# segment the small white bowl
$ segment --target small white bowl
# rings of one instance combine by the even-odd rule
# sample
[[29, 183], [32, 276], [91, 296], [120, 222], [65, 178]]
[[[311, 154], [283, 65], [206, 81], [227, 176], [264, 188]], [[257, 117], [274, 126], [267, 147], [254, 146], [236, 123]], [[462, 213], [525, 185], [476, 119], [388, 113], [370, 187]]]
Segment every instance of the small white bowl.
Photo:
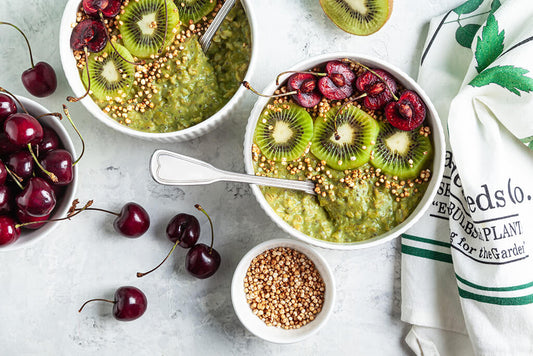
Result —
[[[5, 251], [9, 251], [27, 247], [41, 240], [53, 231], [59, 222], [52, 222], [44, 225], [40, 228], [35, 230], [22, 229], [21, 235], [14, 243], [2, 246], [0, 246], [0, 252]], [[65, 217], [69, 209], [74, 198], [78, 182], [78, 164], [73, 167], [73, 180], [68, 186], [60, 200], [58, 200], [54, 213], [50, 217], [50, 219]], [[40, 123], [53, 129], [59, 137], [64, 149], [70, 152], [74, 159], [77, 157], [72, 140], [57, 117], [46, 116], [38, 119]], [[35, 117], [47, 113], [52, 112], [34, 101], [30, 99], [21, 96], [17, 96], [29, 113]]]
[[[298, 342], [316, 333], [327, 321], [332, 312], [336, 297], [335, 283], [331, 269], [324, 258], [308, 245], [298, 241], [290, 239], [274, 239], [262, 243], [253, 248], [242, 258], [235, 271], [233, 276], [231, 290], [232, 303], [236, 314], [243, 325], [253, 334], [269, 342], [284, 344]], [[298, 251], [304, 254], [314, 263], [326, 286], [324, 303], [321, 311], [317, 314], [315, 319], [300, 328], [287, 330], [282, 328], [271, 326], [267, 326], [259, 317], [255, 315], [247, 302], [244, 290], [244, 278], [249, 267], [253, 259], [265, 251], [277, 247], [287, 247]]]
[[[220, 110], [210, 117], [203, 121], [195, 125], [185, 129], [177, 131], [165, 133], [152, 133], [135, 130], [121, 124], [103, 112], [89, 95], [80, 101], [94, 117], [111, 128], [122, 133], [135, 137], [148, 140], [160, 142], [179, 142], [193, 139], [206, 133], [212, 130], [216, 127], [228, 116], [230, 112], [241, 98], [246, 90], [243, 86], [240, 86], [233, 96]], [[76, 24], [76, 16], [81, 0], [69, 0], [66, 5], [62, 18], [60, 28], [59, 47], [62, 66], [68, 81], [74, 93], [74, 96], [80, 96], [84, 94], [86, 89], [81, 79], [72, 50], [70, 46], [70, 38], [72, 30], [72, 24]], [[240, 0], [243, 6], [247, 15], [251, 33], [251, 38], [252, 46], [249, 65], [244, 80], [249, 81], [251, 76], [255, 69], [255, 62], [257, 55], [257, 40], [256, 17], [251, 4], [252, 0]]]
[[[348, 250], [371, 247], [389, 241], [405, 232], [418, 221], [429, 207], [437, 192], [444, 172], [445, 152], [445, 141], [442, 126], [437, 112], [429, 98], [422, 88], [415, 81], [397, 67], [378, 59], [349, 52], [338, 52], [311, 57], [295, 65], [289, 71], [306, 71], [331, 60], [348, 58], [363, 64], [371, 68], [384, 69], [394, 76], [398, 82], [407, 89], [415, 90], [427, 106], [427, 120], [432, 133], [434, 148], [434, 155], [433, 164], [431, 168], [432, 174], [428, 187], [423, 197], [415, 209], [406, 220], [388, 232], [364, 241], [349, 243], [338, 243], [321, 240], [311, 237], [294, 228], [277, 215], [268, 203], [257, 185], [252, 185], [252, 190], [261, 207], [276, 224], [291, 235], [301, 240], [323, 248]], [[248, 121], [244, 143], [244, 151], [245, 169], [248, 174], [254, 174], [251, 148], [255, 129], [257, 121], [264, 107], [270, 99], [263, 97], [259, 97], [254, 106]], [[273, 80], [262, 92], [266, 94], [272, 94], [279, 87]]]

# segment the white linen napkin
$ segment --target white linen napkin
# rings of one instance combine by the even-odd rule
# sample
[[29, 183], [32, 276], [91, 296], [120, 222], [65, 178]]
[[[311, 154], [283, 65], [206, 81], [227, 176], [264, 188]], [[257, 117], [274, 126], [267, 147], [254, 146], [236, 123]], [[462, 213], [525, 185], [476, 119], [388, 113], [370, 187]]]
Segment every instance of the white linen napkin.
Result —
[[402, 320], [414, 325], [406, 340], [417, 355], [522, 355], [533, 355], [533, 229], [533, 116], [533, 0], [470, 0], [446, 14], [432, 20], [421, 63], [418, 81], [433, 101], [445, 128], [447, 143], [446, 168], [442, 183], [433, 205], [418, 224], [402, 236]]

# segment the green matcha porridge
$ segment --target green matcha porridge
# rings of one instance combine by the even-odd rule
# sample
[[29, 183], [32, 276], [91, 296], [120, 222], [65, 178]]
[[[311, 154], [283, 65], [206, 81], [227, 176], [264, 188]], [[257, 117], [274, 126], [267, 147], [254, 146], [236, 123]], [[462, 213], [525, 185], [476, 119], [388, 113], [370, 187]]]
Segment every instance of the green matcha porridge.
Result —
[[[291, 226], [305, 234], [317, 239], [341, 243], [363, 241], [387, 232], [405, 220], [414, 210], [424, 195], [431, 177], [430, 167], [433, 157], [431, 131], [425, 120], [415, 116], [420, 108], [413, 101], [409, 118], [423, 121], [410, 130], [401, 130], [392, 125], [395, 121], [393, 117], [389, 120], [393, 106], [407, 105], [399, 110], [407, 113], [409, 103], [402, 99], [407, 91], [391, 86], [397, 100], [390, 98], [374, 110], [367, 109], [366, 102], [357, 97], [378, 89], [354, 85], [343, 100], [328, 99], [328, 88], [313, 75], [299, 78], [300, 74], [294, 74], [275, 94], [290, 92], [294, 94], [271, 99], [257, 120], [252, 148], [253, 167], [256, 175], [281, 178], [314, 181], [316, 196], [297, 191], [270, 187], [260, 187], [265, 199], [276, 213]], [[354, 80], [368, 72], [356, 63], [346, 64], [354, 74]], [[328, 72], [326, 67], [313, 68], [313, 72]], [[318, 94], [316, 100], [308, 96], [314, 93]]]
[[[250, 29], [243, 6], [238, 2], [228, 15], [216, 34], [207, 53], [203, 52], [198, 41], [220, 7], [222, 2], [214, 1], [209, 9], [204, 9], [205, 15], [195, 17], [186, 12], [186, 3], [167, 1], [168, 24], [165, 32], [164, 0], [141, 0], [137, 1], [124, 1], [121, 13], [113, 20], [108, 20], [107, 25], [115, 50], [108, 44], [103, 51], [90, 55], [89, 64], [90, 75], [86, 75], [85, 58], [82, 51], [74, 51], [85, 86], [91, 85], [90, 95], [102, 110], [118, 122], [135, 130], [158, 133], [171, 132], [184, 129], [200, 123], [217, 112], [230, 100], [237, 90], [247, 71], [251, 53]], [[149, 51], [140, 36], [151, 35], [153, 30], [154, 44]], [[81, 11], [78, 15], [78, 22], [84, 18]], [[157, 38], [156, 30], [163, 31]], [[164, 47], [162, 40], [166, 35], [166, 41]]]

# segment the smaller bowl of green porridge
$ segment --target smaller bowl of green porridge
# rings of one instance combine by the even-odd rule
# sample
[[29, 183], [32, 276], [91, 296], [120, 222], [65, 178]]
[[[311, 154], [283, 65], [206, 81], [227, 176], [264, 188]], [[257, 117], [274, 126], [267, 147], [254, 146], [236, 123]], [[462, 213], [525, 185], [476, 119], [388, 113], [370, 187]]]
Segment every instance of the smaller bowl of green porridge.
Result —
[[394, 239], [415, 224], [429, 207], [438, 190], [443, 173], [445, 153], [444, 135], [437, 112], [428, 97], [416, 82], [399, 69], [383, 61], [351, 53], [332, 53], [307, 59], [282, 74], [266, 88], [263, 94], [256, 102], [249, 119], [244, 142], [245, 165], [247, 173], [268, 177], [312, 181], [315, 185], [315, 195], [283, 188], [252, 186], [252, 190], [262, 208], [275, 223], [294, 237], [317, 246], [335, 249], [355, 249], [373, 246]]
[[202, 49], [199, 40], [223, 4], [223, 0], [198, 0], [182, 2], [178, 0], [112, 0], [104, 2], [69, 0], [66, 5], [61, 23], [60, 38], [60, 52], [63, 68], [73, 92], [67, 100], [72, 102], [80, 101], [92, 115], [110, 128], [134, 137], [162, 142], [174, 142], [192, 139], [208, 132], [221, 123], [243, 95], [245, 90], [240, 83], [250, 77], [254, 69], [255, 47], [254, 13], [249, 0], [239, 0], [227, 16], [215, 35], [206, 54]]

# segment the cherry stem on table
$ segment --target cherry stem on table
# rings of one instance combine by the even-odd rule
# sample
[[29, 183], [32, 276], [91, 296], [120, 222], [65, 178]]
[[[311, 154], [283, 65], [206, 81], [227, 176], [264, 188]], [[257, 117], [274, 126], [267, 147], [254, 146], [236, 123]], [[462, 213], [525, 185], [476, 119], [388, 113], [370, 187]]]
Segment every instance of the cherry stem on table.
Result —
[[115, 304], [116, 302], [111, 300], [105, 299], [97, 298], [95, 299], [91, 299], [87, 301], [82, 305], [78, 311], [79, 312], [81, 312], [85, 306], [87, 304], [91, 302], [97, 301], [101, 301], [110, 303]]
[[30, 44], [26, 36], [22, 30], [21, 30], [16, 26], [15, 25], [8, 22], [0, 22], [0, 24], [3, 24], [11, 26], [20, 32], [24, 38], [27, 44], [29, 51], [30, 59], [31, 63], [31, 67], [33, 68], [35, 67]]
[[29, 115], [29, 113], [27, 110], [18, 98], [10, 92], [4, 88], [2, 87], [0, 87], [0, 92], [3, 92], [7, 94], [11, 97], [18, 103], [25, 113]]
[[195, 208], [200, 211], [206, 215], [209, 221], [211, 229], [211, 240], [210, 251], [209, 253], [213, 252], [212, 251], [214, 240], [214, 230], [212, 221], [210, 217], [207, 213], [199, 204], [195, 204]]
[[85, 143], [83, 138], [81, 134], [74, 123], [71, 117], [68, 109], [66, 105], [63, 104], [63, 110], [72, 127], [78, 135], [82, 143], [82, 151], [80, 155], [72, 164], [72, 166], [76, 165], [80, 160], [83, 156], [85, 151]]
[[177, 240], [174, 244], [170, 251], [164, 259], [155, 267], [148, 271], [143, 273], [139, 272], [136, 273], [136, 276], [139, 278], [144, 276], [154, 271], [160, 267], [169, 257], [175, 249], [178, 244], [179, 244], [180, 240]]
[[[19, 228], [23, 227], [28, 225], [46, 223], [51, 222], [56, 222], [65, 220], [69, 220], [73, 217], [79, 214], [84, 211], [92, 204], [92, 200], [87, 202], [84, 208], [78, 209], [73, 210], [73, 212], [69, 212], [66, 217], [59, 218], [40, 221], [34, 221], [18, 224], [15, 226]], [[73, 201], [73, 205], [74, 207], [77, 203], [77, 199]]]
[[75, 211], [84, 210], [88, 210], [104, 212], [117, 216], [120, 216], [120, 214], [107, 210], [99, 208], [95, 208], [91, 207], [90, 208], [80, 209], [74, 209]]

